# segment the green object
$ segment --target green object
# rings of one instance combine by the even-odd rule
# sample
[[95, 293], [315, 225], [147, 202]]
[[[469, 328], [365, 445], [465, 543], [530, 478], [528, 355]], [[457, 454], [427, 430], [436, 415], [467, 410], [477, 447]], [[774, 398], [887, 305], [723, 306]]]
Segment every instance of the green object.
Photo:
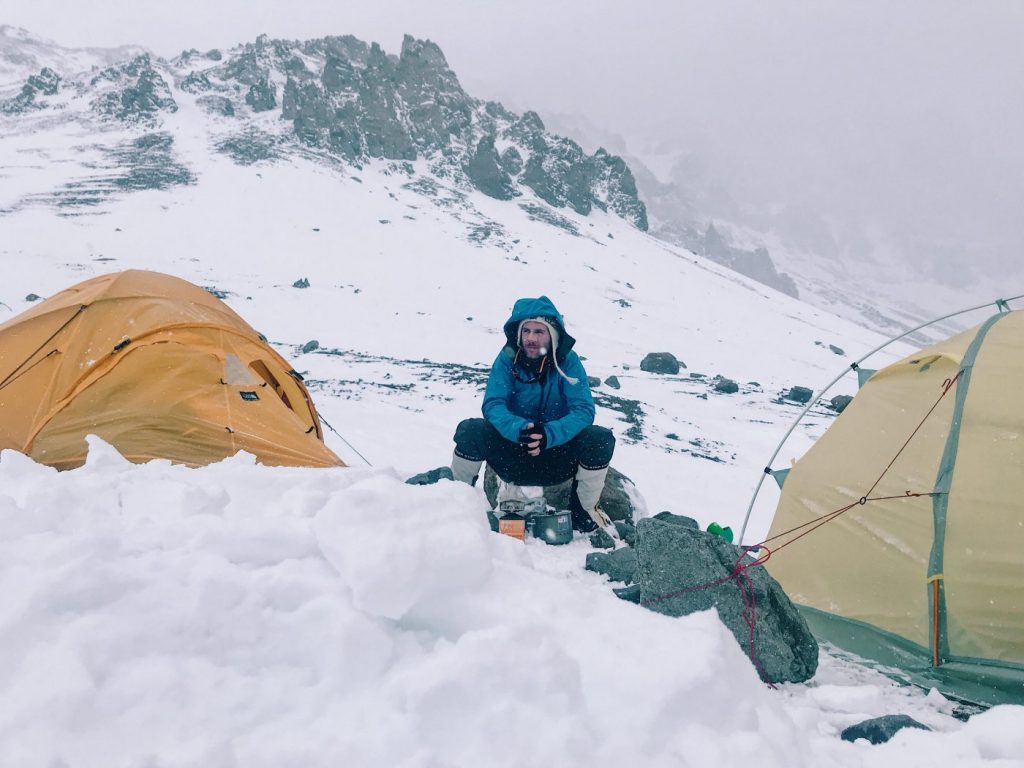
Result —
[[708, 525], [707, 532], [720, 537], [731, 543], [733, 542], [734, 536], [732, 529], [728, 526], [722, 527], [717, 522], [713, 522]]
[[546, 544], [557, 545], [569, 543], [573, 538], [573, 532], [570, 513], [565, 511], [552, 514], [535, 514], [529, 517], [527, 521], [528, 528], [534, 537], [543, 540]]
[[783, 488], [786, 479], [790, 472], [790, 468], [783, 468], [785, 469], [774, 470], [770, 473], [777, 483], [780, 489]]

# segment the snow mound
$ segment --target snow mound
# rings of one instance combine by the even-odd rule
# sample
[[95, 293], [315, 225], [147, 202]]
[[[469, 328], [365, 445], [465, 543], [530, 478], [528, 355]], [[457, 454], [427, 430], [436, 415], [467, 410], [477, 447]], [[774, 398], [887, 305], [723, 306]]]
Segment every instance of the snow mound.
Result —
[[[58, 473], [9, 451], [0, 460], [0, 766], [426, 766], [717, 765], [751, 760], [764, 767], [851, 763], [907, 765], [905, 747], [939, 761], [954, 754], [970, 762], [1012, 763], [1020, 753], [1024, 707], [997, 708], [945, 733], [903, 733], [881, 747], [845, 744], [800, 685], [775, 693], [762, 686], [744, 655], [712, 611], [674, 620], [617, 600], [592, 573], [569, 578], [538, 566], [555, 549], [494, 535], [487, 530], [481, 491], [448, 482], [426, 487], [405, 485], [392, 470], [265, 468], [243, 455], [198, 471], [162, 462], [131, 466], [104, 443], [92, 439], [89, 463], [77, 471]], [[841, 694], [832, 692], [825, 708], [841, 708]]]

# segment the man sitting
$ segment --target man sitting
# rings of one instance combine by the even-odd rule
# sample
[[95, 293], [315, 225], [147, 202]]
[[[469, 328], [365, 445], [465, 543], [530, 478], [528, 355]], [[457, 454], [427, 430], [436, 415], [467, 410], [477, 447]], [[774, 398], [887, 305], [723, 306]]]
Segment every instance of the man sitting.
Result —
[[572, 350], [576, 340], [566, 332], [562, 316], [546, 296], [518, 299], [504, 328], [507, 343], [499, 353], [490, 371], [482, 408], [484, 418], [462, 420], [456, 430], [452, 472], [455, 480], [473, 484], [485, 460], [506, 485], [504, 492], [509, 493], [508, 486], [549, 486], [574, 478], [571, 506], [573, 527], [583, 533], [611, 523], [598, 504], [616, 441], [610, 429], [593, 425], [595, 409], [586, 374], [579, 356]]

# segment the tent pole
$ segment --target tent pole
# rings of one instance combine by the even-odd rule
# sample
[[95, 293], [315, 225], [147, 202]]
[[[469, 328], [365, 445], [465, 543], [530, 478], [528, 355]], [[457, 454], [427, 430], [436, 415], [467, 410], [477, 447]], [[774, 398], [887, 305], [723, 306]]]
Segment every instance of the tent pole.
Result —
[[771, 467], [786, 441], [808, 412], [821, 398], [825, 393], [850, 371], [856, 371], [865, 360], [891, 344], [917, 331], [945, 320], [990, 306], [995, 306], [1002, 313], [1010, 302], [1024, 298], [1024, 293], [1008, 298], [991, 301], [942, 316], [926, 322], [889, 339], [865, 354], [846, 368], [817, 394], [812, 397], [793, 422], [780, 441], [766, 464], [755, 488], [744, 518], [738, 541], [739, 546], [747, 546], [744, 540], [746, 531], [753, 508], [765, 477], [773, 473]]

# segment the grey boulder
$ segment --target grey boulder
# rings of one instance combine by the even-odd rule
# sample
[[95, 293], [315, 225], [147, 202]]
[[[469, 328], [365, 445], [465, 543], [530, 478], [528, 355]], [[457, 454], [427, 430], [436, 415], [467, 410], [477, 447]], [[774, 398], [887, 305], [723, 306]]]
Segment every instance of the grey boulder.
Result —
[[813, 395], [813, 391], [807, 387], [799, 386], [794, 386], [782, 395], [784, 399], [800, 403], [808, 403], [811, 399]]
[[830, 403], [831, 408], [838, 413], [842, 413], [853, 399], [853, 397], [849, 395], [838, 395], [831, 398]]
[[906, 715], [887, 715], [881, 717], [870, 719], [846, 728], [841, 732], [841, 738], [846, 741], [853, 742], [859, 739], [865, 739], [874, 745], [886, 742], [900, 730], [908, 727], [926, 730], [932, 730], [925, 725]]
[[646, 517], [637, 523], [637, 569], [635, 579], [641, 590], [641, 603], [650, 609], [671, 616], [683, 616], [713, 607], [747, 655], [751, 656], [750, 629], [745, 616], [745, 605], [736, 578], [748, 577], [752, 586], [756, 612], [752, 661], [766, 682], [804, 682], [814, 675], [818, 662], [818, 646], [806, 623], [777, 582], [760, 565], [747, 568], [740, 577], [729, 578], [742, 555], [748, 564], [753, 560], [740, 549], [719, 537], [673, 522]]
[[681, 367], [686, 368], [685, 364], [681, 364], [678, 360], [672, 353], [664, 352], [653, 352], [646, 355], [641, 362], [640, 367], [642, 371], [654, 373], [674, 375], [678, 374]]
[[611, 581], [622, 582], [626, 584], [631, 584], [636, 580], [637, 564], [638, 560], [636, 550], [629, 547], [624, 547], [609, 553], [595, 552], [587, 554], [585, 567], [588, 570], [607, 575]]

